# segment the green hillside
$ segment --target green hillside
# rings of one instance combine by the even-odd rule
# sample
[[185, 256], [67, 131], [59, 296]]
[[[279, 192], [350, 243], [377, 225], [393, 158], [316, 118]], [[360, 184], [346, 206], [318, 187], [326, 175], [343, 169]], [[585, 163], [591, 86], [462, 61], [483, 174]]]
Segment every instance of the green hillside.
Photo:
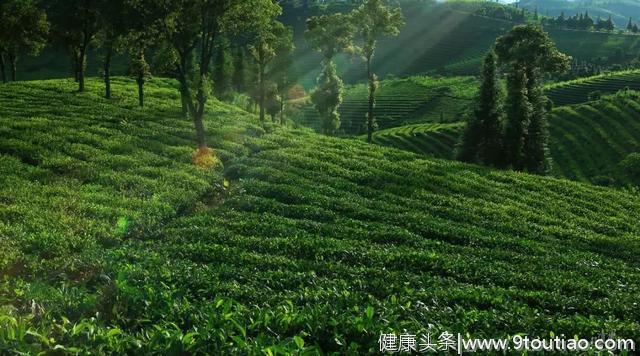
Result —
[[[473, 77], [416, 77], [400, 79], [389, 79], [381, 81], [376, 96], [375, 114], [379, 128], [383, 129], [415, 123], [434, 122], [452, 122], [461, 120], [477, 89], [477, 79]], [[347, 134], [360, 134], [366, 131], [365, 119], [368, 108], [368, 87], [364, 83], [348, 87], [344, 95], [344, 100], [339, 109], [341, 117], [341, 130]], [[321, 126], [318, 113], [310, 102], [306, 104], [303, 108], [299, 122], [303, 124], [317, 129]]]
[[631, 71], [615, 72], [606, 74], [553, 84], [547, 87], [546, 93], [553, 102], [555, 106], [559, 106], [583, 103], [587, 102], [595, 97], [613, 93], [625, 89], [640, 90], [640, 70]]
[[[599, 100], [577, 105], [560, 107], [553, 110], [550, 117], [550, 148], [553, 161], [553, 175], [585, 182], [608, 183], [615, 182], [626, 183], [618, 170], [618, 164], [629, 154], [640, 151], [640, 95], [636, 92], [621, 92], [615, 95], [605, 97]], [[374, 136], [374, 141], [379, 144], [440, 158], [452, 158], [455, 147], [464, 126], [458, 123], [429, 125], [412, 125], [378, 131]]]
[[640, 94], [636, 92], [622, 93], [595, 102], [574, 106], [570, 106], [559, 108], [553, 111], [550, 120], [550, 128], [552, 153], [555, 163], [554, 171], [559, 175], [573, 179], [584, 181], [601, 181], [605, 182], [611, 177], [618, 179], [616, 170], [618, 163], [631, 153], [640, 151]]
[[156, 79], [148, 86], [148, 108], [136, 108], [133, 82], [117, 80], [117, 99], [108, 103], [98, 97], [99, 83], [89, 80], [89, 94], [76, 94], [70, 81], [29, 82], [0, 86], [0, 277], [0, 354], [16, 350], [30, 355], [41, 351], [77, 353], [198, 354], [325, 352], [376, 353], [380, 332], [469, 333], [476, 337], [504, 337], [519, 332], [546, 338], [550, 332], [590, 338], [605, 330], [618, 336], [639, 339], [640, 249], [640, 200], [631, 193], [562, 180], [485, 169], [366, 144], [357, 140], [323, 137], [309, 131], [271, 130], [270, 134], [255, 126], [255, 117], [219, 103], [212, 103], [206, 125], [212, 145], [225, 164], [225, 185], [222, 168], [197, 168], [190, 164], [193, 144], [189, 120], [180, 119], [176, 83]]
[[[398, 37], [384, 39], [379, 43], [374, 62], [374, 70], [382, 79], [389, 75], [404, 76], [423, 74], [472, 75], [478, 74], [483, 56], [496, 39], [514, 26], [515, 22], [476, 14], [479, 8], [498, 5], [485, 2], [469, 1], [456, 2], [433, 5], [418, 2], [403, 3], [403, 12], [405, 16], [406, 24]], [[640, 55], [640, 36], [612, 33], [607, 33], [554, 29], [549, 29], [549, 33], [561, 51], [579, 60], [606, 66], [613, 64], [625, 64]], [[304, 18], [317, 12], [309, 13], [291, 11], [281, 20], [294, 27], [296, 38], [296, 68], [301, 77], [300, 82], [307, 88], [313, 88], [318, 72], [320, 57], [309, 48], [304, 38]], [[363, 62], [357, 56], [353, 58], [343, 56], [338, 59], [338, 69], [345, 81], [351, 83], [362, 81], [366, 78]], [[348, 11], [349, 6], [332, 6], [329, 11]]]

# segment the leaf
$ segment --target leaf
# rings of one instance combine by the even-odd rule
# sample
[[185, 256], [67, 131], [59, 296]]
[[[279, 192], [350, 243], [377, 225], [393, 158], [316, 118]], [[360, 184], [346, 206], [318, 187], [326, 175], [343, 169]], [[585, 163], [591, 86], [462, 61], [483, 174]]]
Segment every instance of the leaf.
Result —
[[372, 319], [374, 315], [374, 308], [372, 306], [368, 306], [365, 311], [365, 316], [366, 314], [367, 319]]
[[304, 348], [304, 343], [305, 345], [304, 339], [299, 336], [294, 336], [294, 338], [293, 338], [295, 343], [298, 347], [300, 349]]

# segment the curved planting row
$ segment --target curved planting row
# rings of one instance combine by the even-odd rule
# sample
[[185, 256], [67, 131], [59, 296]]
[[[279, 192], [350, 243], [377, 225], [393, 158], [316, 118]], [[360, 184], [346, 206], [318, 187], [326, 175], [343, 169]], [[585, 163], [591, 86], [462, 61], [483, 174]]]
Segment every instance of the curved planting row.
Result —
[[626, 72], [618, 72], [611, 74], [602, 75], [566, 82], [556, 84], [547, 88], [546, 93], [556, 106], [560, 106], [584, 103], [598, 98], [599, 96], [613, 93], [625, 89], [640, 90], [640, 71], [628, 71]]
[[455, 147], [459, 139], [459, 135], [464, 127], [464, 123], [454, 123], [450, 124], [420, 124], [410, 125], [378, 131], [374, 134], [373, 142], [385, 146], [393, 147], [438, 158], [442, 158], [453, 159]]
[[557, 174], [573, 179], [582, 180], [598, 180], [615, 173], [616, 165], [629, 154], [640, 150], [640, 98], [637, 93], [623, 93], [595, 102], [581, 105], [559, 108], [553, 111], [550, 125], [552, 154], [554, 159], [554, 169]]

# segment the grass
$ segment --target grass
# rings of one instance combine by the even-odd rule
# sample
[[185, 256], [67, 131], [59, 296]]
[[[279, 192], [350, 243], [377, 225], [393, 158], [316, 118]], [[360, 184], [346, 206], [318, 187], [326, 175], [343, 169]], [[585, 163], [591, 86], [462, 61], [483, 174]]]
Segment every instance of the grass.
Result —
[[[118, 80], [118, 99], [108, 103], [94, 94], [72, 94], [73, 83], [66, 81], [29, 82], [0, 87], [2, 132], [0, 230], [0, 351], [91, 353], [191, 354], [329, 352], [375, 353], [380, 332], [467, 332], [477, 337], [501, 337], [520, 332], [542, 337], [553, 333], [589, 338], [604, 331], [620, 337], [639, 338], [637, 296], [640, 292], [639, 236], [640, 201], [631, 193], [567, 181], [485, 169], [363, 143], [357, 140], [323, 137], [306, 130], [277, 129], [267, 134], [255, 126], [256, 117], [214, 102], [206, 123], [211, 141], [226, 167], [203, 170], [190, 165], [193, 143], [189, 120], [180, 119], [175, 82], [155, 80], [149, 87], [147, 109], [136, 109], [133, 82]], [[97, 92], [100, 86], [92, 79], [89, 91]]]
[[[603, 184], [619, 183], [624, 184], [629, 183], [620, 175], [618, 164], [628, 155], [640, 150], [640, 97], [636, 91], [622, 91], [617, 94], [606, 96], [599, 100], [586, 103], [555, 108], [550, 114], [550, 148], [553, 161], [553, 175], [579, 181]], [[393, 147], [438, 158], [451, 159], [464, 126], [458, 122], [447, 124], [418, 124], [377, 131], [374, 136], [374, 142], [386, 146]]]
[[[429, 122], [433, 123], [444, 122], [460, 121], [477, 89], [477, 80], [473, 77], [416, 77], [400, 79], [389, 79], [381, 81], [377, 92], [375, 112], [377, 124], [380, 129], [403, 126], [408, 124]], [[368, 108], [368, 87], [364, 83], [348, 87], [345, 93], [343, 102], [339, 109], [341, 117], [341, 128], [345, 134], [360, 134], [366, 132], [366, 116]], [[301, 122], [308, 126], [317, 128], [321, 127], [319, 116], [310, 103], [303, 108]]]

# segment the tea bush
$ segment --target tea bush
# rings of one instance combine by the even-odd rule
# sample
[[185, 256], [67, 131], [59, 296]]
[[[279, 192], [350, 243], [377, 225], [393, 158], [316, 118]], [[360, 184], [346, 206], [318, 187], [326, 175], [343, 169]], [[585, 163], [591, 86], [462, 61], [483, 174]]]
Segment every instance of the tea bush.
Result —
[[[380, 332], [458, 332], [479, 337], [504, 337], [518, 333], [544, 337], [551, 333], [591, 338], [602, 331], [638, 340], [640, 333], [637, 297], [640, 293], [639, 234], [640, 202], [634, 193], [557, 179], [496, 171], [368, 144], [355, 139], [339, 139], [320, 136], [309, 131], [272, 128], [268, 134], [256, 126], [256, 117], [214, 101], [206, 123], [214, 151], [223, 158], [224, 170], [194, 168], [190, 121], [179, 118], [178, 96], [168, 94], [174, 82], [156, 79], [149, 83], [148, 105], [143, 111], [135, 107], [135, 84], [116, 78], [113, 103], [92, 94], [73, 94], [71, 81], [32, 82], [0, 86], [0, 218], [0, 352], [90, 354], [205, 354], [376, 353]], [[98, 93], [100, 83], [89, 80], [90, 93]], [[24, 156], [12, 143], [34, 149]], [[57, 106], [46, 108], [48, 95]]]

